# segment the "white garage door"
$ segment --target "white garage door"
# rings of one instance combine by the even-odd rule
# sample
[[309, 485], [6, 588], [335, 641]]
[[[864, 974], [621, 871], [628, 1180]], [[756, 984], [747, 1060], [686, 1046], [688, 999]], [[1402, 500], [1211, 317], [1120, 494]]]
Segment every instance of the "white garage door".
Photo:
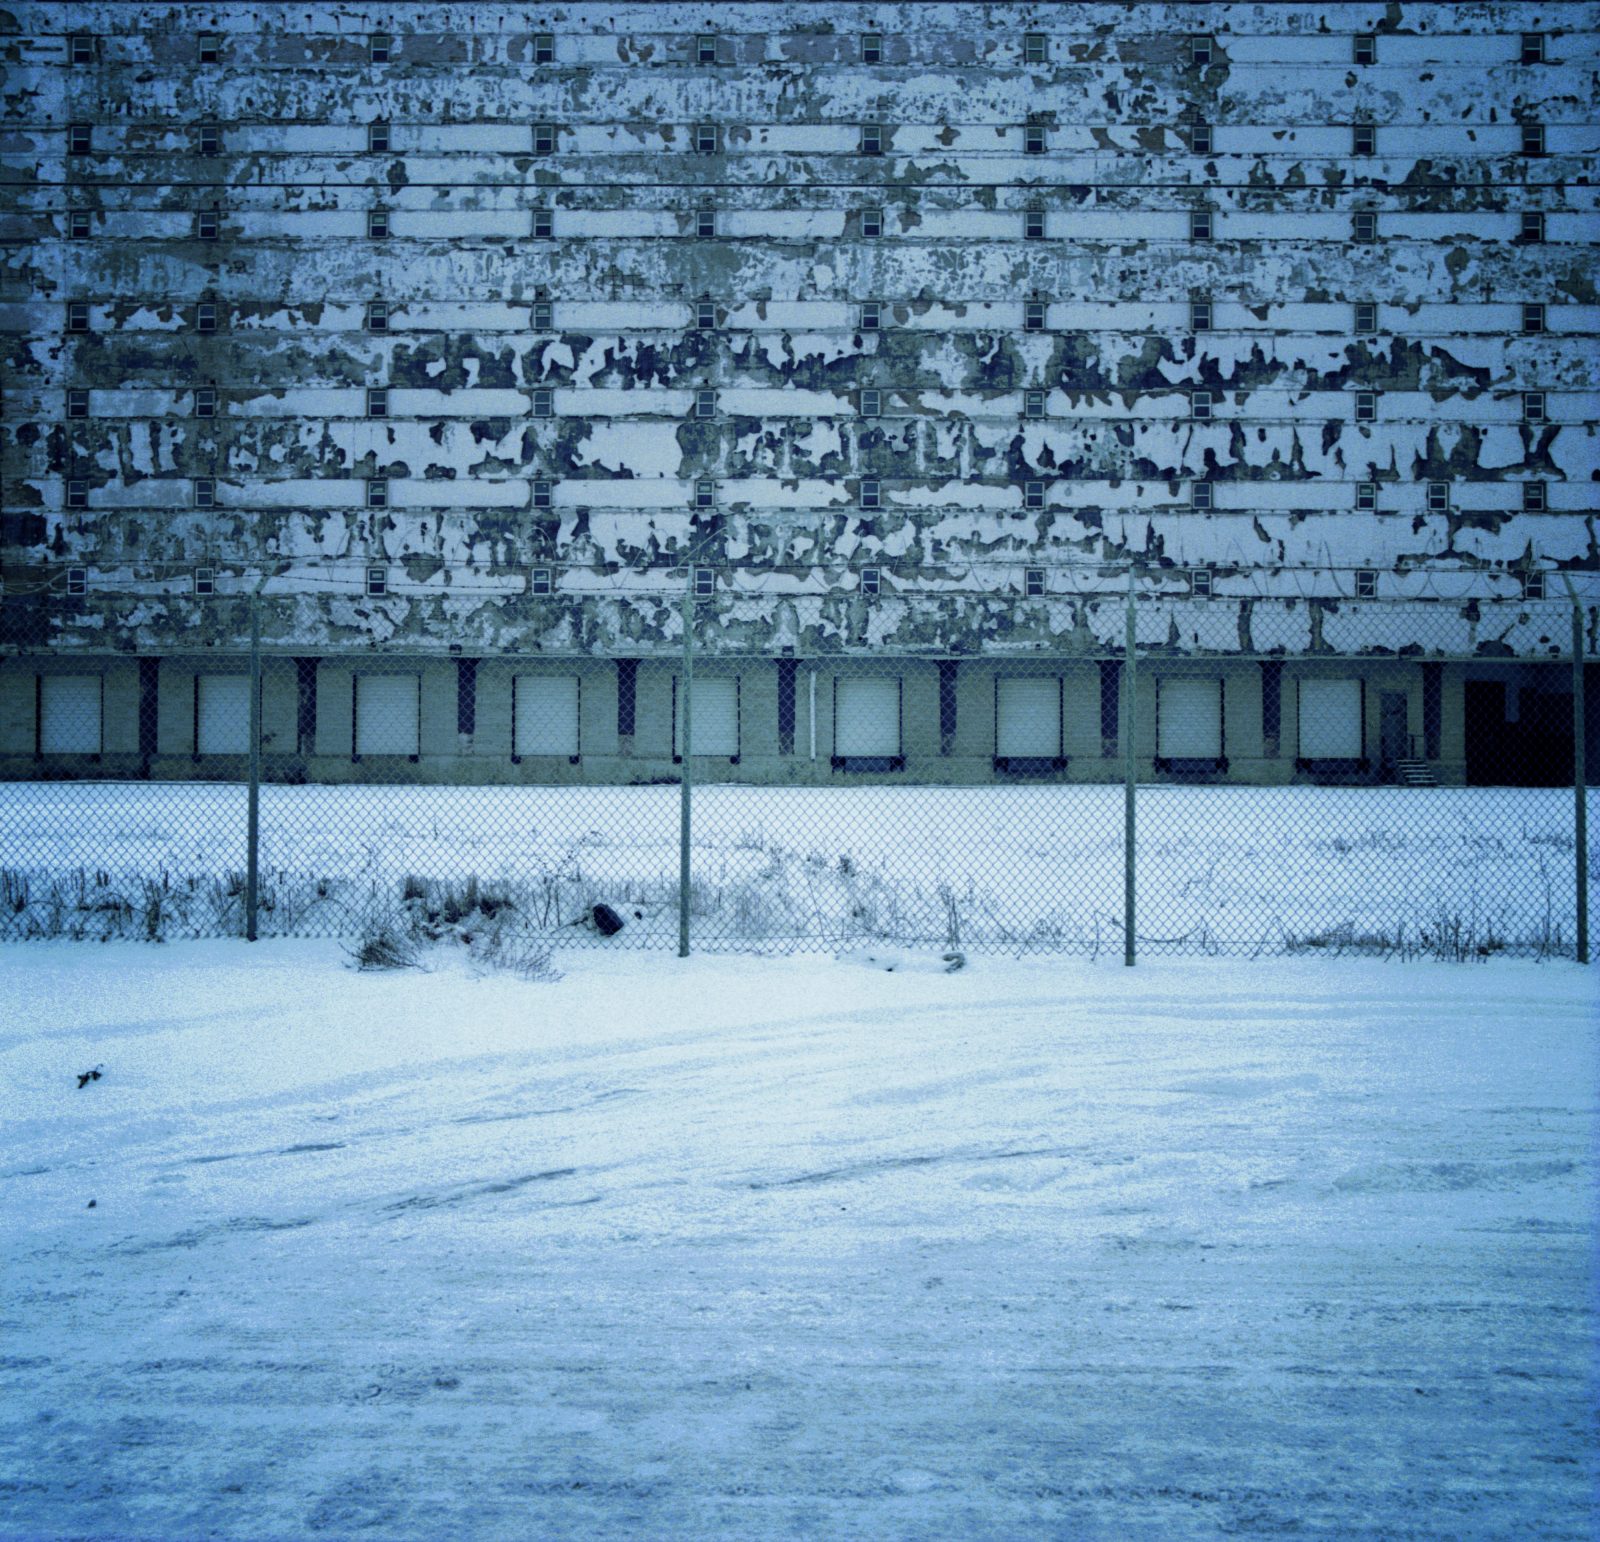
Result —
[[102, 747], [102, 676], [42, 675], [41, 680], [40, 749], [45, 754], [100, 754]]
[[362, 675], [357, 677], [355, 749], [358, 755], [414, 755], [419, 753], [419, 677], [415, 675]]
[[519, 755], [575, 756], [579, 754], [579, 676], [520, 675], [515, 677], [514, 752]]
[[841, 757], [895, 757], [901, 754], [900, 715], [901, 682], [897, 676], [837, 679], [835, 698], [835, 755]]
[[996, 755], [1005, 758], [1057, 758], [1061, 752], [1061, 683], [1059, 677], [1026, 679], [1001, 679], [997, 681], [997, 724]]
[[1299, 756], [1308, 759], [1360, 759], [1363, 753], [1362, 712], [1362, 687], [1359, 679], [1335, 679], [1331, 680], [1302, 680], [1299, 684]]
[[1162, 679], [1159, 683], [1158, 706], [1159, 719], [1158, 756], [1164, 759], [1216, 760], [1222, 757], [1222, 683], [1219, 678], [1203, 679]]
[[204, 755], [240, 755], [249, 753], [250, 701], [250, 681], [248, 676], [233, 674], [204, 674], [196, 676], [197, 696], [197, 751]]
[[[738, 682], [734, 676], [695, 676], [692, 682], [691, 752], [695, 756], [736, 756], [740, 754], [739, 737]], [[678, 679], [676, 686], [674, 737], [674, 754], [681, 754], [683, 697], [682, 682]]]

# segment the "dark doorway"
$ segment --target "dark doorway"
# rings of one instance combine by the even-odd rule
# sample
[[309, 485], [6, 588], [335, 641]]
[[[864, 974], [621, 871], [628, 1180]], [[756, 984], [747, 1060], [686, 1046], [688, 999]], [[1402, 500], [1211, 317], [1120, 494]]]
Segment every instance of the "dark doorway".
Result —
[[1571, 693], [1508, 685], [1500, 681], [1466, 681], [1465, 686], [1465, 742], [1468, 785], [1570, 786], [1573, 772], [1573, 699]]

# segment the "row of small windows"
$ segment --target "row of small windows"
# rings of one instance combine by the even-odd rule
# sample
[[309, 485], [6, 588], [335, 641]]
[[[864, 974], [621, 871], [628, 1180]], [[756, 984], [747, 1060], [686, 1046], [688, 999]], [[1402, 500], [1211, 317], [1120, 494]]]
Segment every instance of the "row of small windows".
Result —
[[[718, 65], [728, 58], [718, 34], [696, 34], [693, 46], [694, 61], [701, 65]], [[1027, 32], [1022, 35], [1022, 59], [1029, 66], [1050, 62], [1050, 37], [1045, 33]], [[1547, 62], [1546, 33], [1524, 32], [1520, 34], [1519, 62], [1525, 66]], [[1195, 33], [1188, 40], [1188, 61], [1193, 68], [1207, 68], [1215, 61], [1216, 47], [1213, 36]], [[74, 34], [69, 41], [69, 61], [75, 66], [90, 66], [96, 62], [96, 38], [91, 34]], [[884, 34], [877, 32], [860, 33], [858, 41], [860, 63], [871, 65], [885, 63]], [[391, 62], [394, 50], [392, 34], [376, 33], [367, 36], [368, 61], [377, 65]], [[1377, 61], [1377, 35], [1364, 32], [1353, 37], [1352, 59], [1357, 65], [1374, 65]], [[199, 64], [221, 63], [222, 38], [215, 32], [200, 33], [195, 47]], [[555, 63], [555, 36], [549, 33], [533, 34], [532, 53], [535, 65]]]

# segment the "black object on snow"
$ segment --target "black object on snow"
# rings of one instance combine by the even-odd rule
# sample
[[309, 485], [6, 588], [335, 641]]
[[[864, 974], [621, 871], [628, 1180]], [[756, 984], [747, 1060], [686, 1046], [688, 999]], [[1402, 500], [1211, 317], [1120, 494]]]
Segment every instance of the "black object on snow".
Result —
[[599, 903], [594, 906], [591, 913], [594, 925], [603, 936], [613, 936], [623, 928], [625, 923], [617, 911], [607, 904]]
[[90, 1081], [102, 1079], [103, 1065], [98, 1065], [91, 1070], [77, 1074], [77, 1081], [78, 1089], [82, 1090]]

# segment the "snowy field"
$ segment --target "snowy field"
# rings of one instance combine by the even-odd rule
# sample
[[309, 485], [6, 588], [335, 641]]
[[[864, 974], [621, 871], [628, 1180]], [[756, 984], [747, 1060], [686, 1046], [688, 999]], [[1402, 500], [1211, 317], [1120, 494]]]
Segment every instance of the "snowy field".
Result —
[[442, 956], [431, 973], [356, 974], [331, 942], [12, 947], [0, 972], [0, 1188], [8, 1227], [0, 1325], [0, 1535], [7, 1539], [564, 1538], [1592, 1538], [1596, 1063], [1593, 975], [1571, 964], [1158, 960], [1139, 970], [1066, 959], [979, 960], [964, 973], [877, 972], [822, 956], [759, 960], [570, 952], [555, 984], [472, 975]]
[[[1572, 793], [1558, 789], [1218, 788], [1161, 786], [1139, 790], [1139, 930], [1146, 951], [1356, 951], [1444, 957], [1496, 952], [1571, 955], [1574, 927]], [[1110, 786], [800, 789], [707, 785], [694, 791], [693, 935], [697, 948], [781, 951], [876, 937], [978, 948], [1121, 953], [1123, 789]], [[348, 936], [410, 894], [436, 907], [474, 876], [531, 931], [555, 935], [599, 899], [639, 910], [626, 942], [652, 948], [677, 942], [678, 787], [267, 787], [261, 793], [262, 935]], [[0, 784], [0, 936], [229, 936], [243, 931], [245, 790], [220, 784]]]

